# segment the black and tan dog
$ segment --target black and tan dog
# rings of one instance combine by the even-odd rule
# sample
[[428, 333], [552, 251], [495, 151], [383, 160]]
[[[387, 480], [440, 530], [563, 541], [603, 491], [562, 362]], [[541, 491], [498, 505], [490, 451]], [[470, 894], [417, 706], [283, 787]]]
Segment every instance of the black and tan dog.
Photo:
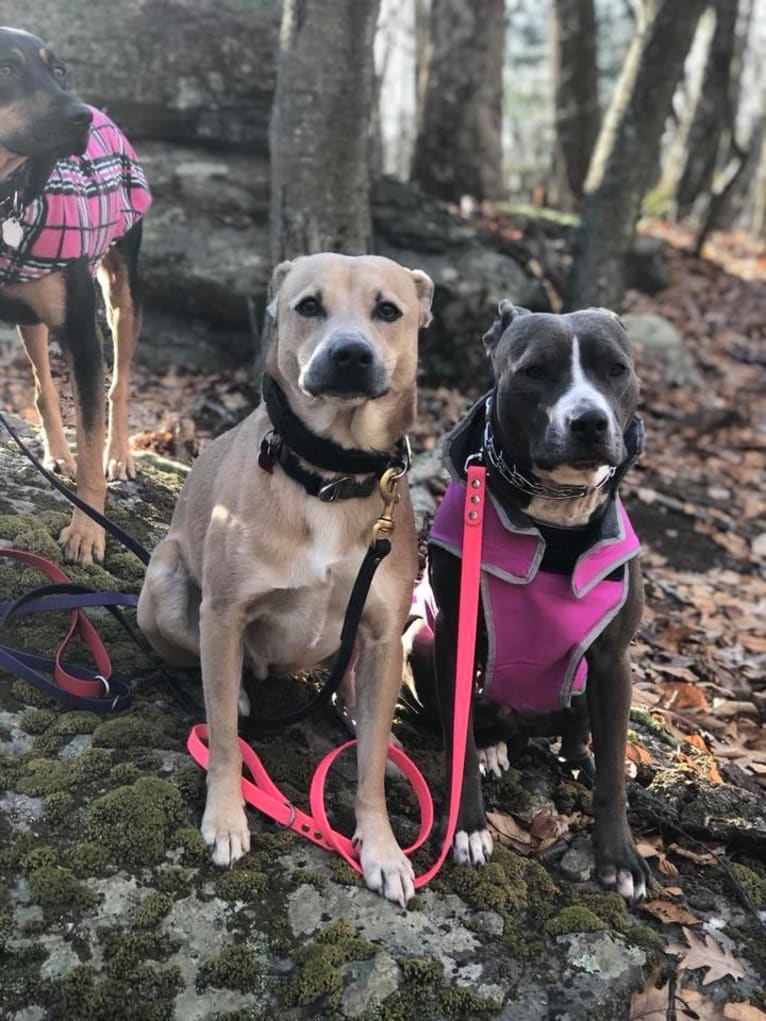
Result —
[[616, 314], [599, 308], [563, 315], [531, 314], [504, 301], [484, 341], [494, 369], [495, 385], [446, 439], [446, 461], [453, 480], [435, 519], [428, 546], [432, 605], [427, 584], [419, 593], [419, 610], [407, 632], [406, 644], [418, 693], [426, 707], [438, 702], [448, 746], [451, 733], [460, 562], [459, 557], [465, 465], [478, 458], [487, 466], [488, 493], [482, 557], [482, 587], [477, 655], [480, 696], [474, 700], [474, 722], [481, 715], [480, 740], [485, 746], [480, 759], [473, 728], [469, 736], [458, 828], [453, 851], [456, 860], [481, 865], [493, 851], [482, 802], [480, 763], [496, 774], [508, 767], [507, 742], [518, 749], [530, 734], [562, 734], [562, 758], [587, 768], [589, 729], [595, 754], [595, 852], [599, 877], [631, 901], [643, 897], [648, 869], [635, 847], [627, 822], [624, 767], [631, 685], [628, 645], [640, 621], [643, 599], [637, 540], [617, 495], [619, 481], [642, 447], [642, 427], [636, 413], [638, 386], [626, 334]]
[[[207, 446], [184, 484], [167, 536], [152, 554], [138, 607], [138, 623], [156, 650], [171, 664], [201, 664], [210, 746], [207, 801], [201, 828], [217, 865], [230, 865], [249, 850], [250, 836], [242, 799], [237, 714], [244, 657], [256, 678], [294, 673], [327, 661], [338, 651], [345, 607], [382, 504], [377, 481], [386, 464], [401, 461], [396, 445], [414, 418], [418, 329], [429, 322], [432, 284], [427, 276], [378, 257], [348, 257], [325, 252], [278, 266], [273, 277], [275, 336], [268, 354], [263, 404], [239, 425]], [[391, 831], [384, 798], [386, 750], [402, 669], [401, 631], [407, 615], [417, 564], [414, 524], [405, 484], [396, 514], [391, 553], [382, 561], [367, 598], [358, 633], [355, 672], [358, 775], [355, 838], [367, 886], [402, 904], [413, 895], [413, 871]]]
[[[135, 475], [128, 439], [128, 376], [140, 322], [137, 269], [142, 216], [151, 201], [146, 182], [129, 143], [105, 115], [68, 95], [66, 66], [39, 38], [23, 31], [1, 27], [0, 31], [0, 318], [17, 324], [34, 373], [36, 406], [43, 424], [46, 466], [75, 473], [79, 496], [103, 513], [106, 479], [124, 479]], [[48, 365], [48, 334], [55, 335], [70, 366], [76, 405], [77, 467], [65, 439], [57, 394]], [[61, 537], [67, 559], [85, 561], [103, 559], [104, 531], [77, 509]], [[96, 295], [92, 277], [97, 273], [105, 301], [115, 349], [108, 438], [105, 449], [104, 382], [103, 353], [96, 321]]]

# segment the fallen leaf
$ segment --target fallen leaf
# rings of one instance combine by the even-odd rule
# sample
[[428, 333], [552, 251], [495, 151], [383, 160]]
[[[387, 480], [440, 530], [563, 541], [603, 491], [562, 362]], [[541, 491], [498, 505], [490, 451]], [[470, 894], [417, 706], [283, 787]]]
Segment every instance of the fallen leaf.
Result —
[[678, 868], [668, 859], [666, 855], [661, 853], [658, 857], [658, 868], [661, 873], [669, 877], [674, 877], [678, 875]]
[[699, 865], [711, 865], [716, 864], [717, 858], [711, 853], [701, 853], [694, 852], [682, 847], [673, 842], [667, 849], [667, 853], [672, 853], [685, 858]]
[[[693, 683], [673, 680], [659, 683], [662, 694], [660, 705], [664, 708], [671, 708], [675, 710], [681, 710], [691, 708], [708, 709], [708, 703], [704, 693]], [[685, 671], [691, 681], [696, 681], [694, 675], [689, 671]], [[673, 673], [678, 673], [679, 669], [675, 669]]]
[[693, 970], [699, 968], [707, 969], [707, 973], [701, 982], [704, 986], [728, 976], [732, 977], [735, 981], [743, 977], [746, 973], [744, 968], [733, 954], [719, 944], [711, 937], [707, 937], [703, 934], [699, 935], [684, 926], [683, 933], [689, 944], [689, 950], [685, 952], [678, 964], [679, 970]]
[[628, 742], [626, 749], [626, 758], [635, 765], [648, 764], [652, 761], [651, 754], [642, 746], [635, 742]]
[[486, 815], [491, 833], [500, 843], [510, 847], [519, 853], [529, 854], [532, 848], [533, 839], [530, 833], [518, 824], [512, 816], [498, 812], [487, 812]]
[[654, 986], [655, 978], [651, 977], [645, 988], [633, 995], [631, 999], [629, 1021], [666, 1021], [671, 1005], [669, 999], [669, 988], [667, 984], [658, 989]]
[[678, 924], [685, 926], [700, 924], [700, 919], [695, 916], [687, 909], [670, 901], [656, 900], [639, 904], [639, 909], [657, 919], [664, 924]]

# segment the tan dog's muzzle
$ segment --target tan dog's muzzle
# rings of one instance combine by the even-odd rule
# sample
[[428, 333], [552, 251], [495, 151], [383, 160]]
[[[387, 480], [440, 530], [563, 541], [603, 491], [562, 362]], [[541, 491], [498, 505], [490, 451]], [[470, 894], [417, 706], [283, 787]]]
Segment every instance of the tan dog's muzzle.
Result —
[[302, 384], [307, 393], [315, 397], [375, 398], [383, 395], [388, 389], [388, 374], [373, 344], [360, 331], [340, 330], [335, 332], [315, 351], [303, 376]]

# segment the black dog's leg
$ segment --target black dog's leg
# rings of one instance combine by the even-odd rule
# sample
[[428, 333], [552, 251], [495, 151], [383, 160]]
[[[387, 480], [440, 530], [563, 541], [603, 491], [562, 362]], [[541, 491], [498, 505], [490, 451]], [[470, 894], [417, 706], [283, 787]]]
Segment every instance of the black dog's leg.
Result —
[[641, 577], [638, 562], [634, 560], [629, 566], [631, 590], [630, 600], [588, 653], [589, 672], [587, 694], [596, 764], [596, 781], [594, 794], [595, 826], [595, 855], [599, 877], [605, 885], [616, 886], [621, 895], [634, 902], [644, 898], [649, 873], [645, 862], [636, 849], [627, 820], [625, 773], [625, 755], [631, 696], [631, 677], [628, 646], [640, 620], [642, 601]]
[[111, 480], [134, 478], [136, 473], [129, 445], [129, 378], [131, 364], [140, 330], [141, 304], [138, 270], [138, 257], [142, 233], [142, 224], [140, 220], [124, 237], [120, 239], [105, 257], [98, 271], [98, 278], [104, 297], [114, 348], [114, 358], [111, 385], [109, 389], [109, 425], [104, 463], [107, 478]]
[[[439, 550], [432, 558], [430, 568], [432, 585], [440, 607], [435, 626], [434, 649], [434, 661], [444, 739], [446, 768], [447, 775], [451, 776], [452, 738], [454, 710], [457, 624], [457, 607], [460, 565], [457, 559]], [[492, 852], [492, 838], [488, 831], [482, 795], [478, 756], [473, 726], [473, 697], [471, 692], [471, 706], [468, 725], [460, 807], [453, 847], [453, 857], [459, 863], [484, 864]]]
[[[71, 371], [76, 407], [77, 469], [76, 479], [78, 495], [103, 514], [105, 498], [105, 483], [102, 458], [105, 432], [103, 351], [95, 317], [95, 289], [87, 265], [83, 262], [76, 262], [68, 269], [66, 275], [66, 309], [63, 327], [57, 329], [56, 334]], [[79, 509], [75, 509], [71, 524], [62, 531], [60, 539], [66, 560], [86, 562], [103, 560], [105, 543], [103, 530]]]

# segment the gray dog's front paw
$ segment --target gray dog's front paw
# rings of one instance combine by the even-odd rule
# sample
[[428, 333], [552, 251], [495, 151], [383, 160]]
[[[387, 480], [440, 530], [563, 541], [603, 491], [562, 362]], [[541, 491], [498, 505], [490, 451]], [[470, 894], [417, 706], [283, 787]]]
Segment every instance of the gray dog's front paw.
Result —
[[614, 888], [630, 904], [636, 904], [645, 898], [647, 885], [650, 875], [647, 864], [636, 848], [630, 834], [622, 834], [618, 837], [596, 833], [596, 865], [598, 878], [604, 886]]
[[453, 860], [458, 864], [470, 864], [476, 866], [485, 865], [493, 853], [493, 839], [488, 829], [484, 828], [470, 832], [463, 830], [457, 831], [454, 838], [452, 852]]

